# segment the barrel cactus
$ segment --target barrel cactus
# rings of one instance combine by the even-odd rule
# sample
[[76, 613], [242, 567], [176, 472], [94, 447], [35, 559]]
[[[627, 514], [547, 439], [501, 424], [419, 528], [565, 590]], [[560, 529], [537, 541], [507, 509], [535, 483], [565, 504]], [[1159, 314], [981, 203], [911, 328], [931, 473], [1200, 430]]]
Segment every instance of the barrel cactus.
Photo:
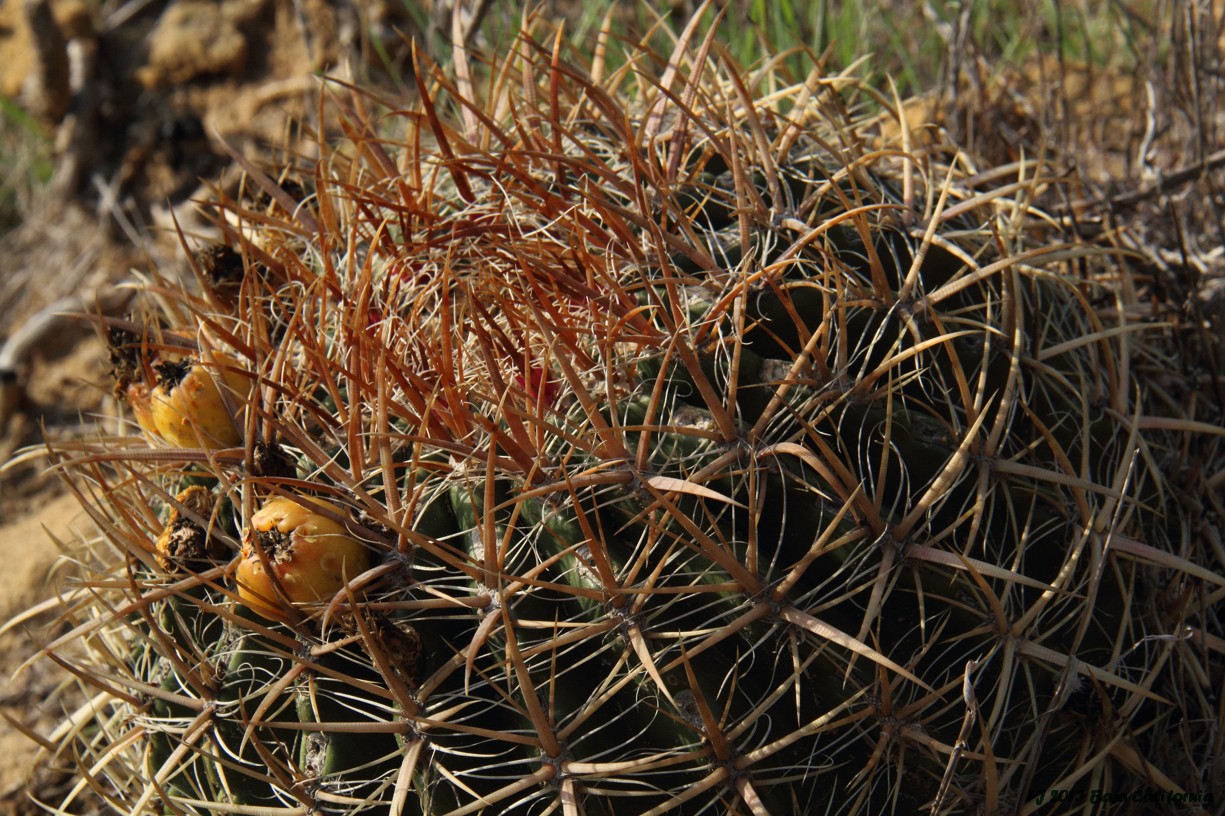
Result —
[[1163, 473], [1176, 423], [1155, 421], [1136, 364], [1160, 360], [1159, 328], [1135, 319], [1135, 283], [1109, 253], [1071, 239], [1038, 205], [1057, 183], [1036, 164], [985, 174], [960, 152], [886, 141], [878, 124], [889, 103], [851, 76], [739, 70], [695, 23], [663, 55], [641, 44], [614, 63], [606, 36], [591, 63], [527, 32], [498, 63], [421, 73], [419, 101], [396, 109], [357, 94], [337, 105], [346, 138], [320, 141], [318, 161], [267, 174], [250, 168], [247, 192], [215, 203], [221, 240], [192, 256], [193, 288], [155, 287], [146, 312], [110, 329], [124, 394], [138, 415], [175, 409], [174, 373], [197, 384], [189, 410], [58, 455], [104, 536], [87, 562], [97, 571], [64, 601], [75, 626], [47, 649], [95, 689], [94, 703], [63, 739], [91, 786], [122, 812], [273, 814], [338, 813], [757, 814], [1018, 811], [1053, 789], [1117, 787], [1129, 778], [1190, 798], [1211, 790], [1197, 765], [1212, 750], [1207, 723], [1222, 674], [1209, 606], [1225, 580], [1176, 545], [1184, 511]]

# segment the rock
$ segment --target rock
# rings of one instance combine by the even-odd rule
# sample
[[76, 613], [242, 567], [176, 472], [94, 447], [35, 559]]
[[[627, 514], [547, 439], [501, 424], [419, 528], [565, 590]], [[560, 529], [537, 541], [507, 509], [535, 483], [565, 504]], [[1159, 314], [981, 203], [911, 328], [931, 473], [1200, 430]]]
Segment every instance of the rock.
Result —
[[83, 0], [50, 0], [49, 7], [57, 30], [50, 35], [56, 43], [37, 43], [31, 34], [26, 0], [0, 0], [0, 95], [15, 99], [21, 95], [39, 57], [39, 45], [44, 50], [60, 41], [92, 36], [95, 25], [93, 17], [94, 9]]
[[238, 27], [249, 12], [250, 3], [222, 4], [200, 0], [188, 0], [169, 5], [151, 34], [148, 64], [140, 73], [140, 78], [145, 87], [161, 87], [185, 83], [205, 76], [230, 76], [241, 73], [245, 67], [248, 53], [248, 40]]
[[22, 94], [27, 108], [33, 113], [50, 123], [59, 123], [68, 112], [71, 102], [71, 92], [69, 82], [69, 63], [66, 40], [47, 0], [25, 0], [24, 9], [34, 48], [34, 69], [26, 78]]

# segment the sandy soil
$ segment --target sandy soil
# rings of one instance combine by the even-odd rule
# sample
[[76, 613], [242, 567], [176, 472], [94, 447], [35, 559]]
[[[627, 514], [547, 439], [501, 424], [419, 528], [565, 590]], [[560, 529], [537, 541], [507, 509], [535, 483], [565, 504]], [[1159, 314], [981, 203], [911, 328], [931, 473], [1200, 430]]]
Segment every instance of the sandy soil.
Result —
[[[54, 567], [58, 553], [53, 541], [69, 541], [88, 530], [88, 522], [72, 496], [56, 493], [49, 487], [31, 506], [31, 511], [0, 527], [0, 561], [5, 567], [0, 573], [0, 619], [8, 620], [54, 594]], [[33, 812], [32, 804], [25, 800], [23, 790], [31, 778], [33, 759], [40, 748], [6, 721], [0, 724], [0, 816]], [[62, 677], [44, 666], [5, 679], [0, 695], [0, 712], [21, 722], [39, 725], [61, 718], [55, 708], [43, 702]], [[44, 636], [49, 615], [41, 615], [0, 636], [0, 654], [4, 655], [5, 671], [9, 672], [37, 651], [37, 642]], [[42, 774], [38, 780], [41, 785], [56, 784], [51, 774]]]

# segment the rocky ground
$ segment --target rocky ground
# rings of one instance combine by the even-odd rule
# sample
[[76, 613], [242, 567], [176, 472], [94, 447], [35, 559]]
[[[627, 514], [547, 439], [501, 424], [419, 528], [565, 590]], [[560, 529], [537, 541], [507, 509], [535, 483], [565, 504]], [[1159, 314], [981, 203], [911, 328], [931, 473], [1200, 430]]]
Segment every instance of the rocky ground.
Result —
[[[403, 35], [436, 42], [443, 18], [416, 3], [313, 0], [0, 0], [0, 100], [21, 100], [0, 107], [0, 205], [0, 299], [0, 463], [0, 602], [0, 621], [17, 619], [0, 637], [0, 711], [13, 725], [0, 721], [0, 816], [41, 812], [24, 790], [60, 802], [74, 784], [51, 763], [31, 776], [40, 747], [20, 730], [50, 735], [82, 697], [50, 694], [65, 679], [47, 666], [9, 676], [57, 628], [55, 613], [21, 615], [49, 597], [70, 569], [57, 545], [89, 534], [88, 519], [37, 456], [39, 440], [91, 433], [117, 422], [106, 353], [90, 321], [59, 313], [123, 312], [128, 283], [153, 268], [180, 274], [186, 267], [181, 228], [189, 244], [211, 232], [191, 202], [243, 183], [233, 154], [267, 158], [286, 143], [309, 155], [312, 132], [319, 130], [320, 71], [404, 90], [412, 62]], [[1172, 314], [1218, 338], [1225, 323], [1225, 151], [1225, 121], [1217, 107], [1224, 82], [1225, 4], [1186, 1], [1165, 16], [1138, 17], [1120, 47], [1132, 49], [1129, 69], [1104, 68], [1047, 53], [1006, 69], [951, 33], [943, 89], [905, 105], [910, 124], [942, 127], [961, 143], [975, 146], [984, 168], [1044, 153], [1081, 182], [1059, 215], [1140, 254]], [[1194, 343], [1195, 364], [1215, 374], [1214, 343]], [[99, 806], [84, 790], [68, 812], [95, 812]]]

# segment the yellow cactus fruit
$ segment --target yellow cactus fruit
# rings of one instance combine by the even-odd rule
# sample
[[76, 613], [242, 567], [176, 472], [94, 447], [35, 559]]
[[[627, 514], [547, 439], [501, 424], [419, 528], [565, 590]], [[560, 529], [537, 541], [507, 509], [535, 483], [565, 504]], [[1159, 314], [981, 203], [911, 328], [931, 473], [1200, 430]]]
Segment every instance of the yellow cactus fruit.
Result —
[[159, 434], [177, 448], [221, 448], [238, 446], [242, 440], [240, 421], [231, 411], [239, 408], [250, 398], [251, 381], [234, 370], [235, 361], [222, 355], [215, 355], [216, 367], [207, 367], [196, 359], [169, 360], [158, 363], [155, 367], [159, 375], [159, 383], [153, 388], [150, 401], [153, 424]]
[[155, 423], [152, 408], [152, 389], [147, 383], [140, 381], [132, 381], [122, 388], [122, 395], [132, 410], [133, 416], [139, 427], [146, 433], [153, 436], [160, 436]]
[[244, 535], [242, 557], [235, 576], [240, 600], [258, 614], [271, 620], [285, 621], [288, 617], [280, 598], [296, 603], [309, 603], [329, 599], [342, 589], [346, 582], [369, 568], [372, 554], [364, 544], [349, 534], [343, 525], [310, 508], [311, 504], [341, 514], [341, 508], [319, 499], [275, 497], [253, 514]]

